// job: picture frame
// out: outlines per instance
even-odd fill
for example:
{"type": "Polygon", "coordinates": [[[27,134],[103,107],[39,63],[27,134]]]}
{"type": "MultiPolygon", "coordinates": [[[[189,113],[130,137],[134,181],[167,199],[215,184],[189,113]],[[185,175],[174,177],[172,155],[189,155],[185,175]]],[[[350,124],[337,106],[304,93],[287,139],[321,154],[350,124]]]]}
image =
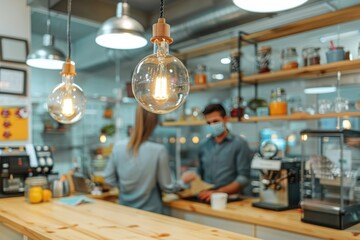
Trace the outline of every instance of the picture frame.
{"type": "Polygon", "coordinates": [[[0,94],[5,94],[23,96],[27,96],[27,71],[23,69],[19,69],[4,67],[0,67],[0,94]]]}
{"type": "Polygon", "coordinates": [[[6,62],[19,63],[26,63],[26,61],[28,53],[28,43],[26,39],[21,39],[4,36],[0,36],[0,61],[6,62]]]}

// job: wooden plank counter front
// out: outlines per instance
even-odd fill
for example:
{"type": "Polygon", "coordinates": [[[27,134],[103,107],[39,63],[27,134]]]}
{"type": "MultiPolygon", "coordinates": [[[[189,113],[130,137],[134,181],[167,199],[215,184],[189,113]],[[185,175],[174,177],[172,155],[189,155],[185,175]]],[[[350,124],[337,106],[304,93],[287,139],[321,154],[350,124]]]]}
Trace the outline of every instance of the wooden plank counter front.
{"type": "MultiPolygon", "coordinates": [[[[354,226],[345,230],[339,230],[301,222],[301,214],[299,210],[275,211],[262,209],[250,206],[254,200],[250,199],[247,199],[242,201],[229,203],[225,210],[212,210],[210,206],[211,205],[182,200],[177,200],[166,204],[173,209],[178,209],[193,213],[200,214],[203,216],[210,216],[254,225],[256,227],[267,227],[273,229],[282,230],[287,232],[300,234],[304,236],[309,236],[314,237],[317,239],[340,240],[360,240],[360,223],[354,226]]],[[[255,235],[260,238],[262,238],[262,236],[255,235]]]]}
{"type": "MultiPolygon", "coordinates": [[[[0,224],[12,229],[24,235],[33,240],[109,240],[131,239],[135,240],[139,239],[143,240],[152,239],[167,239],[206,240],[204,239],[216,240],[225,239],[254,240],[254,238],[241,235],[203,225],[197,224],[174,218],[130,208],[100,200],[96,200],[95,203],[88,203],[73,207],[55,203],[56,199],[49,203],[31,204],[26,203],[24,197],[18,197],[14,198],[6,198],[0,199],[0,224]]],[[[6,236],[1,236],[2,232],[0,230],[0,239],[10,239],[6,236]]]]}

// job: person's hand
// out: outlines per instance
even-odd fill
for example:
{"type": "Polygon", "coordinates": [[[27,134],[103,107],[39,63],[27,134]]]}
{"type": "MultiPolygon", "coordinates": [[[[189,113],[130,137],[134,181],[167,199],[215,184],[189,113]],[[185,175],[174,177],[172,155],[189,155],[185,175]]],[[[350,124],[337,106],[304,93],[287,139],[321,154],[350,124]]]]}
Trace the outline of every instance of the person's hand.
{"type": "Polygon", "coordinates": [[[195,172],[187,171],[188,172],[184,172],[181,177],[182,181],[187,184],[188,183],[189,183],[196,179],[198,176],[195,172]]]}
{"type": "Polygon", "coordinates": [[[203,191],[198,194],[198,198],[203,201],[206,202],[210,202],[211,197],[211,193],[212,194],[219,191],[216,190],[205,190],[203,191]]]}

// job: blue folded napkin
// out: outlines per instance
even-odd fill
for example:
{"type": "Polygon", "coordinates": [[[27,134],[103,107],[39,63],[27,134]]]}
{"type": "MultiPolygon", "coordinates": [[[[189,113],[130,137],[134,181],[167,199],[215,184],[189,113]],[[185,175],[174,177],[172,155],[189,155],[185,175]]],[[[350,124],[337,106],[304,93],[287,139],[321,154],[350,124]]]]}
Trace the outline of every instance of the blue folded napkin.
{"type": "Polygon", "coordinates": [[[56,202],[63,204],[72,206],[76,206],[85,203],[91,203],[95,202],[94,200],[89,198],[85,196],[77,196],[73,197],[63,198],[56,202]]]}

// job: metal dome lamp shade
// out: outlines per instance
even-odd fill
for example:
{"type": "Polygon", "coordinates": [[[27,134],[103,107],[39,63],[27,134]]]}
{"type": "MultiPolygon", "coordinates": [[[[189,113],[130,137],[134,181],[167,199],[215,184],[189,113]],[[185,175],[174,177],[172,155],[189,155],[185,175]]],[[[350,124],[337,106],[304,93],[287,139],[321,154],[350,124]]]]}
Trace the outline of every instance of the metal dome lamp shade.
{"type": "Polygon", "coordinates": [[[142,25],[137,21],[129,16],[129,4],[125,1],[123,2],[119,2],[117,6],[117,12],[116,17],[113,17],[104,22],[98,32],[97,36],[95,40],[98,45],[108,48],[117,49],[132,49],[144,47],[148,43],[144,36],[144,29],[142,25]]]}
{"type": "Polygon", "coordinates": [[[251,12],[262,12],[260,13],[275,12],[282,11],[297,7],[307,2],[309,0],[233,0],[234,4],[240,8],[251,12]]]}
{"type": "Polygon", "coordinates": [[[48,2],[48,6],[47,29],[47,34],[44,34],[43,39],[43,45],[41,48],[37,49],[29,54],[26,61],[27,65],[38,68],[47,69],[51,69],[56,70],[61,69],[65,61],[65,55],[61,51],[54,47],[54,36],[50,34],[51,25],[49,5],[49,0],[48,2]]]}

